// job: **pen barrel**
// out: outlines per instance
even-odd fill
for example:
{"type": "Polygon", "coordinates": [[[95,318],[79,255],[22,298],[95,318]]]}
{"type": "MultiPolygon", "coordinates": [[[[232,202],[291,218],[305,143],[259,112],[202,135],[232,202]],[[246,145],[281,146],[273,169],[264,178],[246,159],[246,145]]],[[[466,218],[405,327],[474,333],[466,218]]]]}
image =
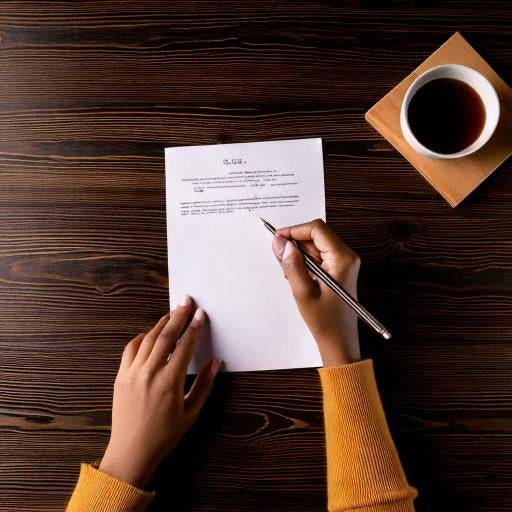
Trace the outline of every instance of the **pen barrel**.
{"type": "Polygon", "coordinates": [[[387,339],[391,339],[391,334],[382,323],[381,323],[353,297],[331,276],[317,264],[315,260],[300,247],[298,243],[296,245],[302,253],[305,260],[305,264],[309,271],[321,280],[348,305],[351,307],[358,316],[377,332],[387,339]]]}

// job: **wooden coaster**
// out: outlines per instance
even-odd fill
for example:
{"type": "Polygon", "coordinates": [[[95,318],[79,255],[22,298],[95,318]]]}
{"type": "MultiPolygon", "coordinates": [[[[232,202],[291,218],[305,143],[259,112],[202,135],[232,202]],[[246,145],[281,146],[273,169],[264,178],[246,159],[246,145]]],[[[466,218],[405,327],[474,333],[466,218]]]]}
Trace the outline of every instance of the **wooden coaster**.
{"type": "Polygon", "coordinates": [[[365,116],[366,120],[406,158],[422,175],[448,202],[452,207],[456,206],[474,190],[505,160],[512,154],[512,90],[458,32],[457,32],[408,76],[369,110],[365,116]],[[500,121],[493,136],[482,148],[472,155],[452,160],[438,160],[430,159],[418,153],[407,143],[403,137],[400,125],[400,111],[402,100],[410,84],[421,74],[432,67],[448,63],[465,65],[480,72],[492,83],[500,100],[500,121]]]}

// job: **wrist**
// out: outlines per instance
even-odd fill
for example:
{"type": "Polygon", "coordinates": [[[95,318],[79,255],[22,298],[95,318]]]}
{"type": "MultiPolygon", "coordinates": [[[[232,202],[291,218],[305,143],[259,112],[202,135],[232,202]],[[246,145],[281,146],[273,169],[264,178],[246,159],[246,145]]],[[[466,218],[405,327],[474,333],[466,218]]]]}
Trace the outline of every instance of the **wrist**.
{"type": "Polygon", "coordinates": [[[142,460],[142,458],[130,453],[129,450],[123,450],[113,447],[109,444],[98,468],[101,471],[121,481],[142,489],[147,485],[158,464],[158,461],[152,461],[142,460]]]}
{"type": "Polygon", "coordinates": [[[324,367],[333,367],[351,364],[360,361],[361,357],[358,337],[356,336],[350,340],[344,339],[317,339],[317,343],[324,367]]]}

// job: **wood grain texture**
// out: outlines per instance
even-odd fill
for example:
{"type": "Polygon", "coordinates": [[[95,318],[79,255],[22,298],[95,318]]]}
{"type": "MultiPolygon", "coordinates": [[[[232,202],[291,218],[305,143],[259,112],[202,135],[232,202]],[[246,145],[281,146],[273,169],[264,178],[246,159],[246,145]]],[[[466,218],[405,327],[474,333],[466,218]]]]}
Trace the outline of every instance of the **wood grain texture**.
{"type": "MultiPolygon", "coordinates": [[[[375,2],[191,1],[0,2],[0,511],[62,511],[77,477],[79,461],[99,458],[108,440],[112,386],[123,345],[135,334],[153,323],[168,308],[163,153],[164,146],[323,136],[328,219],[333,228],[363,257],[360,297],[396,333],[393,343],[385,344],[362,327],[364,354],[373,357],[386,411],[410,481],[419,488],[418,512],[503,512],[512,509],[512,219],[512,166],[509,160],[455,211],[449,207],[402,157],[365,122],[363,113],[458,29],[506,81],[512,84],[512,15],[508,1],[375,2]]],[[[325,469],[320,387],[314,369],[222,375],[200,423],[154,477],[159,494],[151,510],[196,511],[320,511],[325,509],[325,469]]]]}

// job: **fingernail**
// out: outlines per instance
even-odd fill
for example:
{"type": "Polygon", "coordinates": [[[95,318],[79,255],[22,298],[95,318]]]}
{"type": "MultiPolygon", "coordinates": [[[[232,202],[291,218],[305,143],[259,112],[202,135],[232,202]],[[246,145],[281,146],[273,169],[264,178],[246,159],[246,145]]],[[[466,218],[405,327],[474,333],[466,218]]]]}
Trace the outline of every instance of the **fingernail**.
{"type": "Polygon", "coordinates": [[[285,259],[287,259],[291,254],[294,250],[295,248],[292,242],[288,241],[287,241],[285,246],[282,258],[285,259]]]}
{"type": "Polygon", "coordinates": [[[204,311],[200,308],[198,308],[195,313],[193,317],[192,323],[195,325],[201,325],[204,320],[204,315],[205,317],[204,311]]]}
{"type": "Polygon", "coordinates": [[[274,238],[273,249],[275,254],[279,259],[283,259],[283,254],[288,241],[286,238],[278,234],[276,234],[274,238]]]}
{"type": "Polygon", "coordinates": [[[211,365],[210,370],[212,377],[215,377],[219,370],[222,364],[222,360],[218,359],[214,359],[211,365]]]}
{"type": "Polygon", "coordinates": [[[192,300],[190,296],[189,295],[185,295],[181,300],[179,304],[179,306],[183,307],[187,307],[192,305],[192,300]]]}

